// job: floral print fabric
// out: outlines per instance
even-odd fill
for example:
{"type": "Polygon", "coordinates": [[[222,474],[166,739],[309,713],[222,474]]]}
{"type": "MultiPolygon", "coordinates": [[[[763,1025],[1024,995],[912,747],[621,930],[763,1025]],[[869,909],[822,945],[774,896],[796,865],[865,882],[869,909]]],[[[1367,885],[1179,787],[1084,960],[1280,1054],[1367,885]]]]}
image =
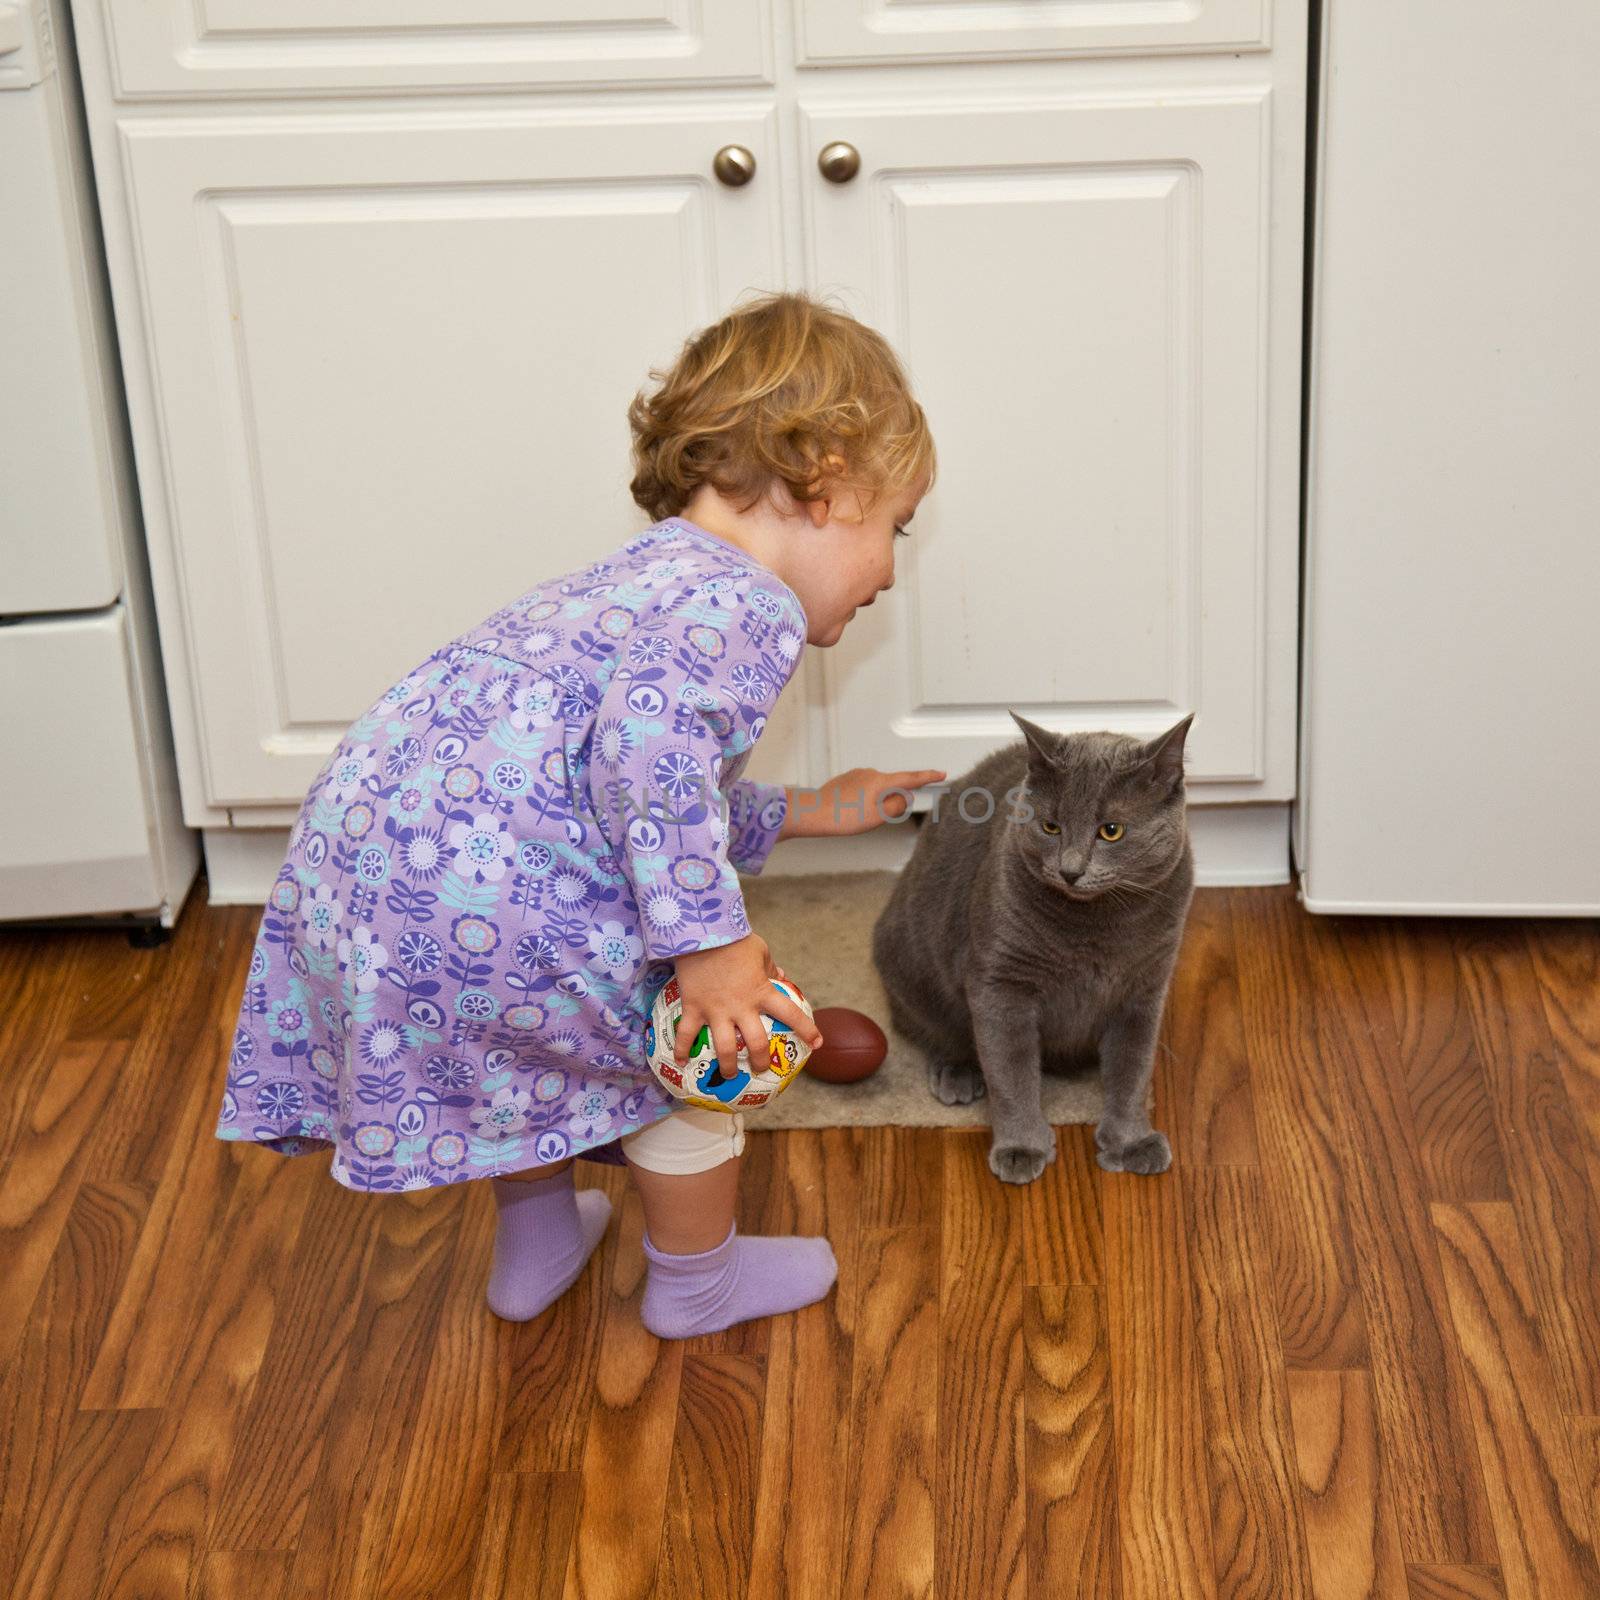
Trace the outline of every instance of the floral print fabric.
{"type": "Polygon", "coordinates": [[[749,932],[737,871],[759,873],[787,814],[785,790],[739,776],[802,652],[807,622],[794,591],[741,550],[682,518],[667,518],[593,565],[539,585],[428,656],[352,724],[306,794],[254,942],[216,1132],[290,1154],[333,1146],[332,1177],[354,1190],[416,1189],[517,1170],[580,1153],[616,1160],[616,1139],[678,1108],[648,1069],[641,1044],[650,1000],[678,954],[732,942],[749,932]]]}

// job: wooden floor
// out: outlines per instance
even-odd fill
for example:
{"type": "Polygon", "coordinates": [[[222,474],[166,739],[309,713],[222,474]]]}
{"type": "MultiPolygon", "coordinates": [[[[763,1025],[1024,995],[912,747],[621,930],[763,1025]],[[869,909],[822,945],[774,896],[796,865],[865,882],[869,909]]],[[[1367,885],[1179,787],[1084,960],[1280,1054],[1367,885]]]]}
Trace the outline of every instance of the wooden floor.
{"type": "Polygon", "coordinates": [[[118,933],[0,933],[0,1467],[0,1593],[22,1597],[361,1597],[936,1596],[960,1600],[1063,1596],[1586,1600],[1600,1590],[1600,944],[1596,924],[1342,920],[1305,917],[1287,889],[1200,892],[1171,1002],[1156,1093],[1176,1166],[1157,1179],[1100,1173],[1087,1127],[1061,1129],[1059,1161],[1020,1191],[990,1178],[981,1133],[882,1129],[756,1134],[749,1141],[739,1220],[746,1231],[826,1232],[841,1263],[836,1292],[805,1311],[689,1343],[659,1344],[638,1323],[641,1215],[615,1170],[579,1169],[613,1193],[620,1215],[579,1286],[535,1323],[502,1324],[482,1304],[494,1218],[486,1185],[375,1198],[331,1182],[325,1154],[293,1160],[212,1137],[224,1058],[258,913],[191,904],[168,946],[136,951],[118,933]]]}

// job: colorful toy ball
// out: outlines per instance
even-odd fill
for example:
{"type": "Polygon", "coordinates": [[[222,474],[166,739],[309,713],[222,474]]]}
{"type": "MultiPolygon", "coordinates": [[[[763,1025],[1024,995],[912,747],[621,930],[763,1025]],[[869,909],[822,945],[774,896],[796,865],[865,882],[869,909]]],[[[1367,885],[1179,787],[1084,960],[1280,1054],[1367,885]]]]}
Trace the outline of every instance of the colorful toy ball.
{"type": "MultiPolygon", "coordinates": [[[[702,1109],[732,1112],[764,1105],[796,1079],[812,1050],[786,1023],[763,1013],[762,1020],[770,1036],[767,1063],[753,1068],[747,1050],[741,1046],[737,1057],[738,1070],[730,1078],[723,1078],[708,1025],[703,1024],[695,1035],[687,1061],[680,1070],[674,1055],[674,1042],[682,1014],[681,988],[674,974],[655,995],[644,1041],[649,1063],[658,1081],[675,1097],[702,1109]]],[[[769,980],[811,1017],[813,1007],[792,980],[769,980]]]]}

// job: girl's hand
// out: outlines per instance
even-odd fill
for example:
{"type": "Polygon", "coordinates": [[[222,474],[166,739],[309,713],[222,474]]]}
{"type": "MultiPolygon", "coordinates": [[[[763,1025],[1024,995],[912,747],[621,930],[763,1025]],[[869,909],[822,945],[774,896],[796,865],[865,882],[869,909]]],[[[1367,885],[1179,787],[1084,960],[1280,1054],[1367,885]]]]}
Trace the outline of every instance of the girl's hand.
{"type": "Polygon", "coordinates": [[[790,806],[778,838],[802,836],[842,836],[862,833],[904,816],[909,807],[908,795],[891,791],[908,791],[945,780],[947,773],[936,769],[888,772],[859,767],[830,778],[819,790],[790,789],[790,806]]]}
{"type": "Polygon", "coordinates": [[[683,1066],[701,1023],[709,1025],[724,1080],[736,1075],[740,1034],[753,1064],[767,1059],[768,1041],[762,1012],[786,1023],[815,1049],[822,1044],[821,1032],[800,1006],[772,985],[769,979],[785,975],[772,959],[765,941],[753,933],[733,943],[673,958],[682,996],[682,1017],[674,1038],[674,1055],[679,1066],[683,1066]]]}

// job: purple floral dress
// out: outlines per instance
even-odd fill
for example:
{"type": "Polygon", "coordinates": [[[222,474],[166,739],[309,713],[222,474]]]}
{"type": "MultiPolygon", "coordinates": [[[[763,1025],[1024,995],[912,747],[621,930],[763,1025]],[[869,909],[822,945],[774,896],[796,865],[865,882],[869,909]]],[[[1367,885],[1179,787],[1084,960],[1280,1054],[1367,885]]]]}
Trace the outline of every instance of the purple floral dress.
{"type": "Polygon", "coordinates": [[[759,873],[787,813],[785,790],[738,777],[803,649],[807,622],[794,591],[737,547],[675,516],[580,571],[542,583],[427,657],[353,723],[307,793],[254,942],[216,1133],[293,1155],[332,1145],[331,1176],[354,1190],[409,1190],[518,1170],[575,1154],[620,1161],[616,1140],[679,1107],[652,1076],[641,1049],[649,1002],[679,954],[732,942],[749,932],[737,871],[759,873]]]}

